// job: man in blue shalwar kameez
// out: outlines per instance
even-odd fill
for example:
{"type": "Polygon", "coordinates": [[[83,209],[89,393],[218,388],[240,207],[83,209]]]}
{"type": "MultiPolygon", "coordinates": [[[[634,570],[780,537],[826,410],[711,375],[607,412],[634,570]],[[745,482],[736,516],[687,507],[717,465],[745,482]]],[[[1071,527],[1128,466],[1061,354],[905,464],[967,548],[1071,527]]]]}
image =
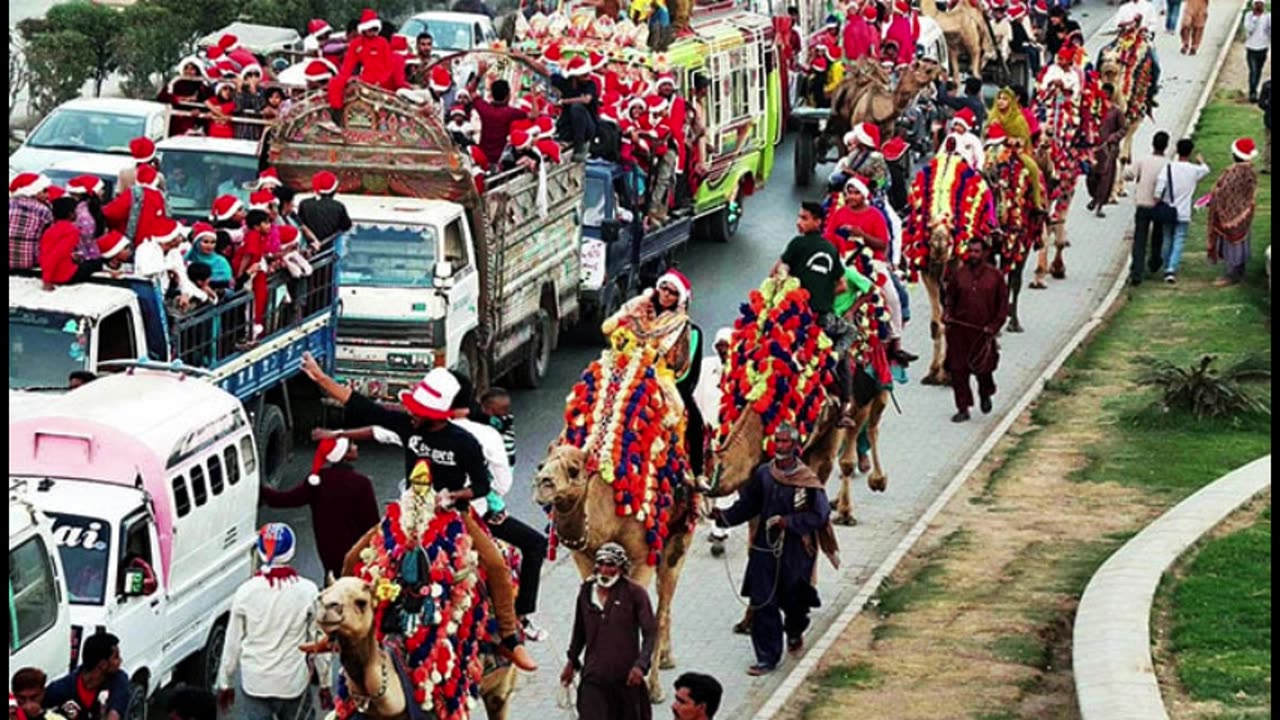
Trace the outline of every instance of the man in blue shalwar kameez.
{"type": "Polygon", "coordinates": [[[801,461],[798,433],[791,425],[783,424],[774,435],[776,452],[773,460],[758,467],[732,507],[714,514],[718,526],[731,527],[759,518],[758,526],[752,540],[742,595],[750,599],[754,612],[751,634],[757,662],[747,672],[754,676],[767,674],[776,669],[782,658],[784,634],[787,649],[794,653],[803,648],[803,634],[809,625],[809,611],[821,605],[813,582],[820,532],[829,523],[830,507],[822,481],[801,461]]]}

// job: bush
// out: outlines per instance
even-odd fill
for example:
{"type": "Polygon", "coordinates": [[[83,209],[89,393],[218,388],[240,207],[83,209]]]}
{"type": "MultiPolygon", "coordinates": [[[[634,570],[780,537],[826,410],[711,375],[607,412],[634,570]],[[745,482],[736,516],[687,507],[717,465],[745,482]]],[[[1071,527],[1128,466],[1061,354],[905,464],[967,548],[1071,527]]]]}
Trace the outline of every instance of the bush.
{"type": "Polygon", "coordinates": [[[36,34],[27,44],[26,53],[31,83],[29,106],[33,116],[42,117],[64,102],[78,97],[83,86],[94,74],[94,61],[92,55],[92,42],[82,34],[71,30],[36,34]]]}
{"type": "Polygon", "coordinates": [[[1164,360],[1149,357],[1142,359],[1151,369],[1137,380],[1140,384],[1158,388],[1162,395],[1159,408],[1163,412],[1177,412],[1189,414],[1200,420],[1213,419],[1228,419],[1235,420],[1252,415],[1270,415],[1270,407],[1265,401],[1252,395],[1241,383],[1253,380],[1269,380],[1271,375],[1269,358],[1249,357],[1220,373],[1213,367],[1218,357],[1206,354],[1194,367],[1182,368],[1164,360]]]}

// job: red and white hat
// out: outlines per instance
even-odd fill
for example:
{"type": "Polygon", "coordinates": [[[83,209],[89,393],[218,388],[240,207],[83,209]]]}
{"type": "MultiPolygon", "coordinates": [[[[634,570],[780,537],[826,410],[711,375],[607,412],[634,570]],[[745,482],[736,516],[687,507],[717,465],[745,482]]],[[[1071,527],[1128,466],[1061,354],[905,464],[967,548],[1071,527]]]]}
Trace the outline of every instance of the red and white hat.
{"type": "Polygon", "coordinates": [[[206,51],[206,58],[212,62],[222,59],[226,53],[222,48],[215,45],[210,47],[206,51]]]}
{"type": "Polygon", "coordinates": [[[1032,8],[1035,13],[1039,15],[1047,15],[1049,12],[1049,6],[1047,0],[1035,0],[1032,4],[1032,8]]]}
{"type": "Polygon", "coordinates": [[[958,111],[953,118],[951,122],[952,126],[958,125],[962,125],[966,132],[974,128],[976,124],[976,117],[973,111],[966,107],[958,111]]]}
{"type": "Polygon", "coordinates": [[[678,85],[675,75],[670,72],[665,72],[658,75],[654,85],[655,90],[661,89],[663,86],[668,86],[675,90],[678,86],[678,85]]]}
{"type": "Polygon", "coordinates": [[[310,473],[307,478],[308,485],[317,486],[322,482],[319,473],[323,470],[326,464],[339,462],[344,459],[350,447],[350,440],[344,437],[340,437],[336,439],[325,439],[320,441],[313,459],[310,473]]]}
{"type": "Polygon", "coordinates": [[[1024,18],[1028,15],[1028,10],[1026,4],[1022,2],[1015,2],[1009,6],[1009,18],[1013,21],[1018,21],[1024,18]]]}
{"type": "Polygon", "coordinates": [[[273,167],[269,167],[260,172],[258,176],[256,185],[257,189],[281,187],[283,184],[279,177],[277,170],[273,167]]]}
{"type": "Polygon", "coordinates": [[[535,138],[533,132],[529,129],[516,128],[514,126],[509,137],[509,141],[512,147],[517,150],[523,150],[532,146],[535,138]]]}
{"type": "Polygon", "coordinates": [[[49,189],[52,184],[50,179],[42,174],[28,172],[19,174],[9,184],[10,195],[18,197],[34,197],[49,189]]]}
{"type": "Polygon", "coordinates": [[[643,111],[647,110],[648,105],[645,97],[640,95],[633,95],[626,101],[626,109],[628,113],[637,110],[643,111]]]}
{"type": "Polygon", "coordinates": [[[262,66],[256,63],[245,64],[240,70],[238,75],[241,79],[252,73],[261,76],[263,75],[262,66]]]}
{"type": "Polygon", "coordinates": [[[879,16],[878,9],[874,2],[868,2],[863,8],[861,14],[864,20],[868,22],[873,22],[877,21],[879,16]]]}
{"type": "Polygon", "coordinates": [[[152,165],[140,165],[136,171],[136,183],[141,187],[156,190],[159,179],[159,173],[152,165]]]}
{"type": "Polygon", "coordinates": [[[307,24],[307,36],[313,38],[317,39],[332,32],[332,28],[328,22],[318,18],[310,20],[307,24]]]}
{"type": "Polygon", "coordinates": [[[311,184],[313,192],[318,194],[325,195],[336,193],[339,188],[339,179],[335,174],[329,171],[321,171],[313,175],[311,184]]]}
{"type": "Polygon", "coordinates": [[[381,21],[376,12],[372,9],[366,8],[361,13],[356,30],[361,33],[372,30],[380,30],[382,26],[381,21]]]}
{"type": "Polygon", "coordinates": [[[167,217],[160,217],[155,220],[154,229],[150,236],[144,239],[163,244],[169,243],[185,237],[185,227],[177,221],[167,217]]]}
{"type": "Polygon", "coordinates": [[[893,7],[898,14],[909,15],[912,13],[912,8],[908,0],[897,0],[893,7]]]}
{"type": "Polygon", "coordinates": [[[690,280],[680,271],[676,269],[671,269],[658,278],[655,284],[655,288],[665,285],[672,287],[676,290],[681,305],[688,305],[692,299],[692,288],[690,280]]]}
{"type": "Polygon", "coordinates": [[[555,121],[551,116],[545,115],[541,115],[533,122],[537,132],[538,139],[544,139],[552,137],[555,133],[555,121]]]}
{"type": "Polygon", "coordinates": [[[205,69],[204,63],[196,56],[192,55],[193,56],[187,56],[180,60],[177,65],[177,69],[180,75],[184,71],[186,67],[191,66],[195,67],[198,74],[203,73],[205,69]]]}
{"type": "Polygon", "coordinates": [[[559,63],[563,60],[563,50],[562,45],[558,42],[553,42],[543,51],[542,55],[543,59],[550,62],[559,63]]]}
{"type": "Polygon", "coordinates": [[[877,125],[867,122],[856,125],[851,132],[855,140],[864,146],[879,150],[881,142],[881,134],[880,129],[877,125]]]}
{"type": "Polygon", "coordinates": [[[477,145],[472,144],[468,149],[469,155],[473,165],[473,174],[478,171],[482,173],[488,169],[489,163],[488,159],[483,150],[477,145]]]}
{"type": "Polygon", "coordinates": [[[852,189],[854,189],[864,196],[870,197],[870,188],[866,178],[857,174],[853,174],[846,180],[844,188],[846,192],[852,189]]]}
{"type": "Polygon", "coordinates": [[[667,100],[661,96],[656,95],[650,95],[645,98],[647,109],[650,115],[660,115],[668,110],[669,104],[667,100]]]}
{"type": "Polygon", "coordinates": [[[219,48],[228,53],[240,47],[238,37],[230,33],[224,33],[219,39],[217,45],[219,48]]]}
{"type": "Polygon", "coordinates": [[[307,83],[319,83],[326,82],[336,75],[336,69],[329,61],[322,59],[312,59],[304,66],[304,76],[307,83]]]}
{"type": "Polygon", "coordinates": [[[121,233],[117,231],[110,231],[96,240],[97,246],[102,259],[111,259],[130,247],[131,241],[121,233]]]}
{"type": "Polygon", "coordinates": [[[558,142],[550,138],[543,138],[535,142],[535,150],[544,158],[555,164],[559,164],[562,159],[562,150],[558,142]]]}
{"type": "Polygon", "coordinates": [[[619,124],[619,113],[617,105],[607,105],[602,107],[599,113],[599,119],[615,126],[619,124]]]}
{"type": "Polygon", "coordinates": [[[827,70],[830,64],[826,57],[819,56],[813,58],[810,64],[813,69],[818,72],[823,72],[827,70]]]}
{"type": "Polygon", "coordinates": [[[588,57],[589,64],[593,70],[599,69],[603,67],[607,64],[608,58],[605,54],[594,50],[589,52],[588,57]]]}
{"type": "Polygon", "coordinates": [[[130,153],[137,163],[147,163],[154,159],[156,155],[156,145],[152,140],[146,137],[138,137],[129,141],[129,145],[130,153]]]}
{"type": "Polygon", "coordinates": [[[842,56],[840,48],[834,44],[828,43],[819,43],[817,48],[819,52],[829,60],[834,61],[839,60],[842,56]]]}
{"type": "Polygon", "coordinates": [[[1258,156],[1258,149],[1254,140],[1248,137],[1244,137],[1236,140],[1231,147],[1232,155],[1238,160],[1246,162],[1252,160],[1258,156]]]}
{"type": "Polygon", "coordinates": [[[895,162],[902,158],[909,149],[908,143],[901,137],[895,136],[884,144],[882,151],[887,161],[891,162],[895,162]]]}
{"type": "Polygon", "coordinates": [[[240,199],[232,195],[227,194],[216,197],[212,204],[212,216],[215,221],[226,221],[230,220],[239,212],[245,208],[240,199]]]}
{"type": "Polygon", "coordinates": [[[1077,51],[1074,45],[1067,43],[1062,46],[1055,57],[1059,62],[1064,60],[1071,63],[1075,62],[1077,55],[1077,51]]]}
{"type": "Polygon", "coordinates": [[[392,52],[399,55],[406,56],[410,54],[410,47],[406,36],[399,34],[394,34],[391,39],[390,44],[392,52]]]}
{"type": "Polygon", "coordinates": [[[210,224],[203,221],[197,221],[192,227],[189,236],[192,241],[197,241],[204,237],[216,237],[216,229],[210,224]]]}
{"type": "Polygon", "coordinates": [[[67,195],[67,191],[60,187],[52,184],[48,189],[48,198],[50,202],[57,200],[67,195]]]}
{"type": "Polygon", "coordinates": [[[569,78],[586,76],[591,72],[591,65],[587,58],[579,55],[571,58],[567,64],[563,73],[565,77],[569,78]]]}
{"type": "Polygon", "coordinates": [[[71,194],[76,195],[85,196],[96,193],[102,193],[105,189],[105,184],[102,179],[94,175],[85,174],[71,179],[67,184],[67,189],[71,194]]]}
{"type": "Polygon", "coordinates": [[[249,199],[249,210],[261,210],[266,211],[277,202],[277,199],[272,191],[268,189],[261,189],[251,193],[249,199]]]}
{"type": "Polygon", "coordinates": [[[457,117],[459,117],[464,120],[468,117],[468,112],[466,106],[458,103],[456,103],[450,107],[448,112],[448,116],[451,120],[457,117]]]}
{"type": "Polygon", "coordinates": [[[997,123],[993,123],[987,129],[985,144],[989,146],[1003,144],[1007,139],[1007,133],[1001,124],[997,123]]]}
{"type": "Polygon", "coordinates": [[[428,88],[438,94],[445,94],[453,84],[453,79],[449,69],[444,63],[438,64],[431,68],[428,88]]]}
{"type": "Polygon", "coordinates": [[[403,406],[414,416],[431,420],[447,420],[452,417],[452,406],[455,396],[461,389],[458,381],[450,371],[444,368],[434,368],[411,391],[406,390],[399,393],[399,399],[403,406]]]}

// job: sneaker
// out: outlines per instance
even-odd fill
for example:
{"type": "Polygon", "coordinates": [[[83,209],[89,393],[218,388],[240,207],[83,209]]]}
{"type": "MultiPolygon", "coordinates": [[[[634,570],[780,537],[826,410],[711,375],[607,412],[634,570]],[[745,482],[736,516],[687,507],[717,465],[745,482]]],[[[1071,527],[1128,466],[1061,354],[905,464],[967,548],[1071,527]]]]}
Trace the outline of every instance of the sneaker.
{"type": "Polygon", "coordinates": [[[759,677],[771,674],[775,671],[776,667],[760,664],[755,664],[748,669],[747,674],[752,677],[759,677]]]}
{"type": "Polygon", "coordinates": [[[1172,274],[1166,274],[1164,277],[1164,282],[1167,284],[1173,285],[1177,283],[1176,275],[1172,274]]]}
{"type": "Polygon", "coordinates": [[[534,623],[530,618],[526,617],[522,622],[523,630],[526,641],[536,643],[543,642],[549,639],[550,635],[548,631],[534,623]]]}

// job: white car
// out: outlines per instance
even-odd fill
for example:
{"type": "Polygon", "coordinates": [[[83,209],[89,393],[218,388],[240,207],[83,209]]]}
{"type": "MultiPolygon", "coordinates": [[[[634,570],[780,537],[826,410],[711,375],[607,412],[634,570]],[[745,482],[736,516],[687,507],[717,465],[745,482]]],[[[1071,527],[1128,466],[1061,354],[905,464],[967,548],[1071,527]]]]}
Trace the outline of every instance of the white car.
{"type": "Polygon", "coordinates": [[[492,46],[498,38],[492,21],[488,16],[481,14],[436,11],[416,14],[407,20],[401,27],[398,34],[408,37],[411,48],[421,33],[426,32],[431,34],[434,42],[433,56],[438,57],[459,52],[463,52],[492,46]]]}
{"type": "Polygon", "coordinates": [[[114,98],[84,98],[63,103],[46,117],[27,135],[22,144],[9,158],[11,172],[42,172],[54,166],[77,173],[114,174],[134,164],[129,151],[129,142],[136,137],[145,136],[157,142],[168,135],[170,106],[159,102],[114,98]]]}

